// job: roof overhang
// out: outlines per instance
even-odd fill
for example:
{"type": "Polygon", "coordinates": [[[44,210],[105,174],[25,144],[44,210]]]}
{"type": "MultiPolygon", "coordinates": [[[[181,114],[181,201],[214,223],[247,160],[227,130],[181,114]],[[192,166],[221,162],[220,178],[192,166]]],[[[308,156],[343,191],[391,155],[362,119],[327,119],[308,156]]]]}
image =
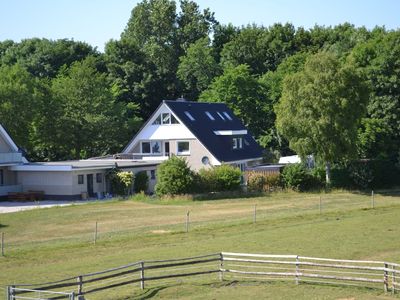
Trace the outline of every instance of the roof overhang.
{"type": "Polygon", "coordinates": [[[246,135],[248,133],[247,130],[216,130],[218,131],[214,131],[215,136],[216,135],[227,136],[242,135],[246,135]]]}

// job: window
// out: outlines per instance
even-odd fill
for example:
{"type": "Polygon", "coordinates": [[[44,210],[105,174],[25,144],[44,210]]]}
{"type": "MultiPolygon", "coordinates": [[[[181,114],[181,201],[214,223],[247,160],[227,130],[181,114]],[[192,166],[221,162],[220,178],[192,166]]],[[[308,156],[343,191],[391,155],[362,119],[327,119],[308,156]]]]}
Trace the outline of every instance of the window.
{"type": "Polygon", "coordinates": [[[224,121],[225,121],[225,119],[220,112],[217,112],[218,116],[224,121]]]}
{"type": "Polygon", "coordinates": [[[208,116],[210,120],[214,121],[215,119],[211,114],[211,113],[207,111],[205,112],[207,116],[208,116]]]}
{"type": "Polygon", "coordinates": [[[171,124],[179,124],[179,121],[174,117],[175,116],[171,114],[171,124]]]}
{"type": "Polygon", "coordinates": [[[78,184],[84,184],[84,175],[78,175],[78,184]]]}
{"type": "Polygon", "coordinates": [[[0,185],[4,185],[4,174],[2,168],[0,171],[0,185]]]}
{"type": "Polygon", "coordinates": [[[162,113],[162,124],[170,124],[171,122],[171,118],[169,113],[162,113]]]}
{"type": "Polygon", "coordinates": [[[156,171],[154,170],[150,170],[150,178],[151,180],[155,180],[156,178],[156,171]]]}
{"type": "Polygon", "coordinates": [[[179,124],[179,121],[170,113],[161,113],[155,120],[152,124],[153,125],[160,125],[179,124]]]}
{"type": "Polygon", "coordinates": [[[189,143],[189,141],[178,141],[177,144],[177,154],[180,155],[186,155],[190,154],[189,143]]]}
{"type": "Polygon", "coordinates": [[[228,120],[232,121],[232,117],[226,112],[223,112],[223,114],[228,120]]]}
{"type": "Polygon", "coordinates": [[[232,144],[232,148],[235,149],[242,149],[243,147],[243,139],[240,137],[235,137],[234,139],[233,137],[232,144]]]}
{"type": "Polygon", "coordinates": [[[102,173],[96,173],[96,182],[98,183],[102,183],[102,173]]]}
{"type": "Polygon", "coordinates": [[[192,121],[195,121],[195,118],[187,111],[184,112],[187,117],[192,121]]]}
{"type": "Polygon", "coordinates": [[[150,142],[142,142],[141,145],[141,153],[145,153],[147,154],[151,153],[150,142]]]}
{"type": "Polygon", "coordinates": [[[161,152],[161,142],[159,141],[152,141],[151,144],[151,152],[154,154],[160,154],[161,152]]]}
{"type": "Polygon", "coordinates": [[[153,125],[160,125],[161,123],[161,116],[160,114],[152,124],[153,125]]]}

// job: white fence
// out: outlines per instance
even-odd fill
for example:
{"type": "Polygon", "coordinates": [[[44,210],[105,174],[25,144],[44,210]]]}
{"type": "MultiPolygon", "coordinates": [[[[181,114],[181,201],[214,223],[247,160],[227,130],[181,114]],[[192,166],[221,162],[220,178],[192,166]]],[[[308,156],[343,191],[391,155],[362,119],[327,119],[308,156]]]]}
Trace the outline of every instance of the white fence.
{"type": "Polygon", "coordinates": [[[192,257],[164,260],[140,261],[123,266],[98,272],[81,275],[62,280],[40,284],[9,286],[7,300],[26,299],[76,299],[82,299],[86,295],[127,285],[137,284],[142,290],[147,286],[146,282],[168,280],[179,278],[195,277],[202,275],[219,274],[219,280],[229,280],[235,278],[246,280],[290,280],[297,284],[302,282],[321,283],[339,285],[357,285],[367,287],[383,288],[384,291],[394,293],[400,289],[400,282],[396,281],[400,274],[400,264],[380,261],[354,260],[346,260],[323,258],[306,257],[295,255],[277,255],[222,252],[218,253],[192,257]],[[33,293],[59,293],[46,298],[34,298],[33,293]],[[56,292],[49,292],[63,289],[64,293],[56,292]],[[69,289],[70,293],[65,293],[65,288],[69,289]]]}

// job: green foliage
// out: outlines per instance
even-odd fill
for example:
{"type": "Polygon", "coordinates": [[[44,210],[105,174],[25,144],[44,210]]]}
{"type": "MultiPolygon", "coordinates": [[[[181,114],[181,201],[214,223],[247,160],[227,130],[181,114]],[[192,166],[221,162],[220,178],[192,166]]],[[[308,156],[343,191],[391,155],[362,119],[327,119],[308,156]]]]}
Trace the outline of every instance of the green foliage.
{"type": "Polygon", "coordinates": [[[287,188],[302,192],[304,191],[321,188],[322,184],[319,178],[311,173],[306,168],[303,164],[292,164],[285,166],[282,172],[282,179],[283,183],[287,188]]]}
{"type": "Polygon", "coordinates": [[[247,181],[247,187],[248,191],[253,192],[262,192],[264,191],[264,187],[266,183],[266,176],[265,176],[261,174],[254,173],[249,175],[247,181]]]}
{"type": "Polygon", "coordinates": [[[202,169],[196,174],[195,179],[195,187],[196,191],[200,193],[217,192],[230,191],[234,191],[239,189],[241,185],[241,171],[237,168],[227,164],[223,164],[223,165],[211,168],[206,169],[202,169]]]}
{"type": "Polygon", "coordinates": [[[141,171],[135,174],[134,189],[135,193],[145,192],[148,190],[149,178],[146,171],[141,171]]]}
{"type": "Polygon", "coordinates": [[[357,130],[360,120],[364,113],[368,97],[368,90],[356,69],[350,63],[342,63],[334,54],[322,52],[308,58],[303,71],[287,76],[284,81],[281,102],[275,106],[277,117],[277,128],[289,141],[290,148],[294,150],[303,157],[312,153],[327,163],[335,161],[342,158],[354,156],[357,142],[357,130]]]}
{"type": "Polygon", "coordinates": [[[223,75],[215,79],[208,89],[200,95],[200,100],[207,102],[221,102],[226,103],[243,122],[254,135],[258,136],[263,128],[267,128],[268,119],[264,116],[270,112],[265,108],[262,88],[257,79],[250,73],[250,68],[246,65],[240,65],[234,68],[230,68],[225,70],[223,75]]]}
{"type": "Polygon", "coordinates": [[[188,47],[186,55],[180,57],[180,63],[177,72],[177,76],[184,84],[186,89],[185,94],[191,99],[197,99],[200,93],[208,87],[212,80],[217,75],[219,68],[212,54],[212,47],[211,49],[209,38],[202,38],[192,44],[188,47]]]}
{"type": "Polygon", "coordinates": [[[112,193],[119,195],[125,196],[129,194],[131,188],[135,177],[133,173],[131,172],[122,171],[117,169],[114,169],[107,174],[111,184],[112,193]]]}
{"type": "Polygon", "coordinates": [[[191,189],[193,182],[193,175],[184,158],[180,158],[176,156],[174,156],[160,164],[157,170],[157,183],[155,189],[156,194],[160,196],[165,195],[176,195],[189,193],[191,189]]]}
{"type": "Polygon", "coordinates": [[[96,62],[95,58],[90,57],[82,62],[76,62],[69,68],[64,70],[57,78],[53,80],[51,88],[54,99],[51,103],[52,115],[51,123],[45,124],[49,136],[42,134],[38,137],[42,139],[45,144],[53,144],[54,149],[57,153],[58,157],[79,159],[107,154],[119,149],[128,139],[129,126],[124,121],[124,107],[116,103],[105,74],[99,73],[95,67],[96,62]]]}

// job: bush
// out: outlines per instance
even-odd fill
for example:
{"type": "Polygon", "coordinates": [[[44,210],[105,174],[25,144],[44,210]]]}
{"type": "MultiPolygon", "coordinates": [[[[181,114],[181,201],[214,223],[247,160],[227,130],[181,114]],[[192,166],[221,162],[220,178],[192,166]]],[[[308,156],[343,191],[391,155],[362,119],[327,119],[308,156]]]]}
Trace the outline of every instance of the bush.
{"type": "Polygon", "coordinates": [[[262,175],[263,174],[251,173],[253,174],[249,174],[247,182],[247,188],[249,192],[263,192],[266,184],[266,176],[262,175]]]}
{"type": "Polygon", "coordinates": [[[264,191],[273,191],[278,190],[282,188],[282,181],[281,174],[272,174],[265,177],[265,184],[264,191]]]}
{"type": "Polygon", "coordinates": [[[155,191],[157,195],[173,195],[184,194],[190,192],[192,187],[193,181],[193,176],[192,172],[188,166],[185,159],[174,156],[163,162],[158,168],[157,173],[158,180],[155,187],[155,191]]]}
{"type": "Polygon", "coordinates": [[[149,179],[146,171],[140,171],[135,175],[134,188],[135,193],[145,192],[149,189],[148,188],[149,179]]]}
{"type": "Polygon", "coordinates": [[[238,190],[241,185],[241,176],[242,174],[239,168],[234,167],[230,165],[223,165],[207,169],[201,169],[195,176],[195,191],[201,193],[214,192],[231,191],[238,190]]]}
{"type": "Polygon", "coordinates": [[[127,172],[116,169],[112,169],[107,175],[110,181],[111,185],[112,192],[117,195],[122,195],[126,196],[129,192],[131,187],[134,180],[134,174],[131,172],[127,172]]]}
{"type": "Polygon", "coordinates": [[[282,178],[285,186],[296,191],[305,191],[313,189],[320,189],[323,184],[320,179],[309,172],[304,165],[300,164],[292,164],[284,167],[282,174],[282,178]]]}

